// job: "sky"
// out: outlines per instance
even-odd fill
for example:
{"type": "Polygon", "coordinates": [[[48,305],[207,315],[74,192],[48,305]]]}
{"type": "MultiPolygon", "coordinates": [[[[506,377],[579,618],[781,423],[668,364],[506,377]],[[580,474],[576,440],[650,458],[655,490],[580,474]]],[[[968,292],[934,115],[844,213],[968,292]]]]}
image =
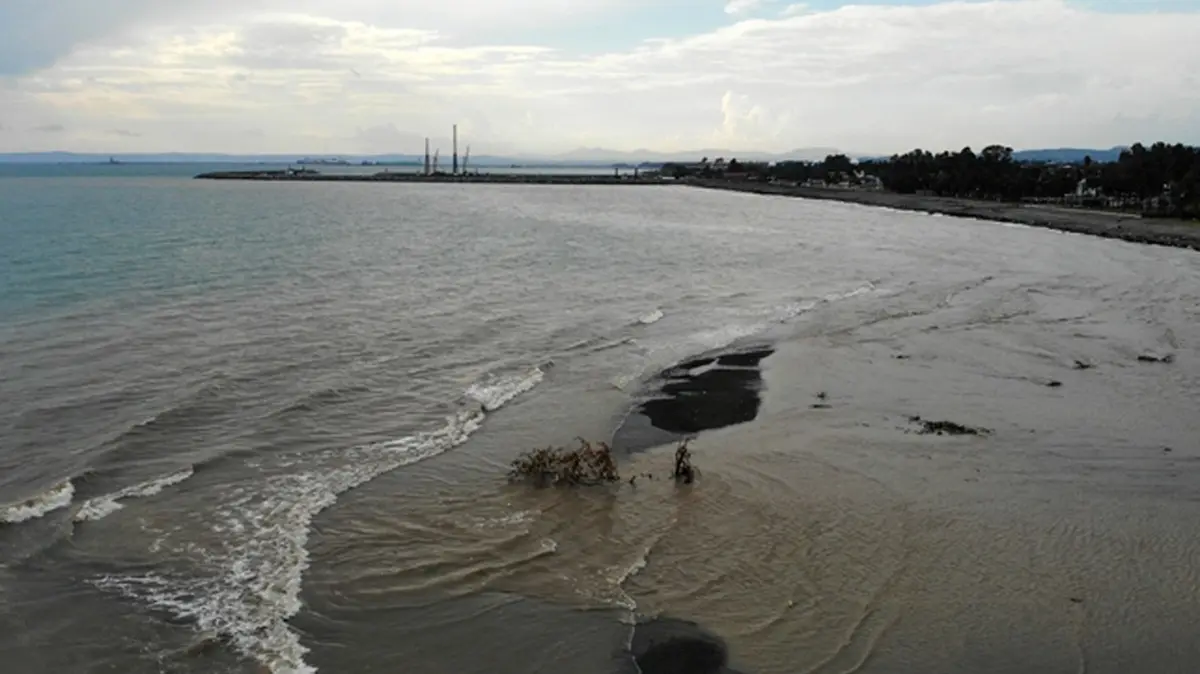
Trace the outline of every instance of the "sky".
{"type": "Polygon", "coordinates": [[[813,146],[867,154],[1002,144],[1017,148],[1110,146],[1156,141],[1200,143],[1200,0],[807,0],[149,0],[0,0],[0,151],[307,153],[320,154],[420,154],[426,135],[446,152],[451,123],[474,154],[557,154],[588,148],[674,152],[713,148],[778,152],[813,146]]]}

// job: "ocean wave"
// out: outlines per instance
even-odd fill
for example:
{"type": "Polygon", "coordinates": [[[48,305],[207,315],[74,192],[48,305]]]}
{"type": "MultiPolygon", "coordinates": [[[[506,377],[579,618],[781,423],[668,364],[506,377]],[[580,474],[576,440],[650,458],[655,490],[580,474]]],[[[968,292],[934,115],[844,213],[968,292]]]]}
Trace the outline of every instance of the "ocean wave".
{"type": "Polygon", "coordinates": [[[544,373],[540,367],[535,367],[524,374],[512,377],[490,377],[485,381],[474,384],[467,389],[466,396],[482,405],[485,411],[493,411],[501,407],[520,395],[530,390],[543,381],[544,373]]]}
{"type": "Polygon", "coordinates": [[[134,498],[142,498],[156,495],[166,488],[181,483],[194,475],[194,468],[190,466],[179,471],[124,488],[114,493],[90,499],[84,502],[73,518],[76,522],[95,521],[123,508],[121,501],[134,498]]]}
{"type": "Polygon", "coordinates": [[[874,282],[867,282],[848,291],[829,293],[816,300],[811,300],[789,304],[782,307],[775,313],[774,322],[779,323],[787,323],[821,306],[857,297],[875,292],[878,287],[874,282]]]}
{"type": "Polygon", "coordinates": [[[162,432],[170,432],[183,428],[188,428],[206,422],[216,415],[228,411],[229,407],[224,398],[242,383],[219,373],[200,386],[193,392],[164,409],[129,427],[117,440],[162,432]]]}
{"type": "Polygon", "coordinates": [[[103,577],[92,582],[98,587],[172,613],[182,619],[193,621],[199,631],[224,635],[233,648],[276,674],[313,674],[317,670],[303,660],[308,650],[287,621],[301,609],[300,592],[303,575],[309,564],[307,542],[313,517],[336,502],[339,495],[394,469],[439,455],[463,443],[485,422],[486,411],[495,410],[540,383],[544,375],[538,367],[513,377],[492,377],[469,388],[466,394],[481,404],[449,416],[442,427],[391,441],[316,454],[295,472],[275,475],[257,484],[227,489],[209,517],[209,525],[220,544],[199,552],[187,541],[155,543],[194,558],[200,556],[212,573],[199,578],[152,574],[103,577]]]}
{"type": "Polygon", "coordinates": [[[578,351],[585,348],[587,353],[597,353],[607,351],[629,345],[637,345],[637,340],[632,337],[625,337],[606,341],[599,338],[589,340],[585,340],[568,347],[567,351],[578,351]]]}
{"type": "Polygon", "coordinates": [[[356,396],[372,392],[369,387],[361,385],[351,385],[342,387],[330,387],[306,394],[274,413],[277,416],[284,416],[295,413],[309,413],[324,407],[342,404],[352,401],[356,396]]]}
{"type": "Polygon", "coordinates": [[[501,516],[493,517],[484,517],[468,516],[464,522],[469,528],[480,530],[487,530],[529,524],[535,517],[538,511],[528,510],[523,510],[501,516]]]}
{"type": "Polygon", "coordinates": [[[644,325],[651,325],[661,320],[665,315],[663,311],[659,309],[657,309],[638,318],[637,323],[644,325]]]}
{"type": "Polygon", "coordinates": [[[15,524],[42,517],[51,512],[67,507],[73,500],[75,489],[72,480],[67,479],[32,497],[22,502],[0,507],[0,523],[9,524],[15,524]]]}
{"type": "MultiPolygon", "coordinates": [[[[612,588],[612,595],[609,601],[616,606],[625,610],[626,614],[621,622],[631,626],[636,625],[638,605],[636,601],[624,587],[625,583],[646,568],[653,543],[642,549],[638,555],[627,565],[611,569],[608,578],[612,588]]],[[[629,635],[630,645],[632,638],[632,630],[629,635]]]]}
{"type": "Polygon", "coordinates": [[[714,328],[699,331],[671,342],[646,349],[646,360],[641,363],[637,370],[620,374],[610,379],[610,384],[618,390],[627,391],[647,376],[648,371],[696,354],[724,348],[742,340],[760,335],[769,330],[772,324],[786,324],[821,306],[876,292],[879,286],[873,281],[868,281],[846,291],[827,294],[818,299],[782,305],[754,319],[730,323],[714,328]]]}

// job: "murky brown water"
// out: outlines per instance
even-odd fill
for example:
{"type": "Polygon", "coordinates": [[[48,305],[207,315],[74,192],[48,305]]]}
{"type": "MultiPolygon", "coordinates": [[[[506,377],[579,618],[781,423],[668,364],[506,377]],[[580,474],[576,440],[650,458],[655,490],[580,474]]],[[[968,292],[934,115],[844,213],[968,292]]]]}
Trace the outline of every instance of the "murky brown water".
{"type": "Polygon", "coordinates": [[[626,674],[632,620],[664,615],[694,621],[727,640],[736,669],[748,674],[1189,673],[1197,671],[1200,553],[1200,259],[1194,253],[909,213],[693,190],[475,189],[206,185],[150,178],[99,184],[52,182],[4,187],[10,203],[29,203],[11,246],[27,277],[5,298],[22,319],[0,326],[3,517],[0,533],[0,653],[19,672],[321,673],[400,671],[410,674],[626,674]],[[575,436],[619,439],[624,474],[651,472],[656,478],[591,490],[539,490],[505,484],[506,463],[527,447],[570,443],[575,436]],[[693,444],[701,479],[686,488],[664,481],[673,450],[635,409],[676,430],[707,428],[693,444]],[[720,373],[694,357],[729,344],[769,349],[759,375],[720,373]],[[684,360],[703,371],[671,389],[696,405],[644,404],[662,385],[652,375],[684,360]],[[909,416],[990,429],[980,436],[921,435],[909,416]],[[69,222],[68,195],[109,216],[69,222]],[[64,239],[47,238],[41,214],[59,212],[64,239]],[[54,265],[64,254],[89,262],[69,274],[54,265]],[[759,397],[719,390],[732,385],[763,388],[759,397]]]}

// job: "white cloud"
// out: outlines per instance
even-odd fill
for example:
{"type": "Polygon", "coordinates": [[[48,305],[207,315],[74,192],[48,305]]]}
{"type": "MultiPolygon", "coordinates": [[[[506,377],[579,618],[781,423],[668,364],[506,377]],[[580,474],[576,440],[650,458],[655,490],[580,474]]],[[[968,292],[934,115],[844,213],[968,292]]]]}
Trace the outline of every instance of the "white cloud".
{"type": "Polygon", "coordinates": [[[956,2],[910,7],[857,5],[833,11],[785,9],[783,17],[750,19],[688,37],[650,40],[634,48],[587,53],[543,46],[533,39],[504,41],[483,36],[487,20],[511,27],[545,21],[578,22],[603,11],[615,16],[633,0],[518,0],[484,3],[483,17],[463,14],[464,1],[378,3],[365,0],[295,0],[287,6],[246,0],[249,10],[209,23],[164,21],[76,46],[53,66],[0,82],[0,106],[6,117],[0,149],[42,149],[48,136],[21,132],[36,125],[61,124],[55,146],[98,151],[177,149],[319,152],[420,152],[422,135],[442,135],[454,121],[477,153],[518,149],[545,153],[579,147],[687,149],[720,146],[743,151],[832,145],[850,151],[896,151],[914,147],[955,148],[1000,142],[1018,147],[1072,145],[1103,146],[1140,140],[1200,141],[1200,13],[1096,13],[1059,0],[956,2]],[[134,129],[138,135],[116,136],[111,129],[134,129]],[[497,6],[523,15],[508,18],[497,6]]]}
{"type": "Polygon", "coordinates": [[[754,10],[762,6],[763,0],[728,0],[724,9],[725,13],[734,15],[746,13],[754,10]]]}
{"type": "Polygon", "coordinates": [[[810,6],[806,3],[795,3],[787,5],[781,12],[780,16],[785,18],[797,16],[810,12],[810,6]]]}

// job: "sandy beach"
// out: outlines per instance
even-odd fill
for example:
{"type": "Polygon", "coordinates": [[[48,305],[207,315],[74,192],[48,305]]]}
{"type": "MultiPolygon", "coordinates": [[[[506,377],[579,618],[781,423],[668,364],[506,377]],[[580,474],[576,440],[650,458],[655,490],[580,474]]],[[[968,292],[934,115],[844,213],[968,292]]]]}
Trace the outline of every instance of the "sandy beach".
{"type": "Polygon", "coordinates": [[[1200,251],[1200,223],[1168,219],[1146,219],[1134,214],[1077,209],[1072,208],[970,200],[889,192],[774,185],[763,183],[692,179],[687,184],[702,188],[727,190],[765,195],[836,201],[871,206],[1005,222],[1141,243],[1187,248],[1200,251]]]}
{"type": "MultiPolygon", "coordinates": [[[[691,487],[646,489],[634,496],[648,512],[669,520],[651,540],[646,566],[625,586],[643,613],[691,616],[726,639],[738,667],[762,673],[823,672],[1180,672],[1200,657],[1184,633],[1199,620],[1195,548],[1188,530],[1200,510],[1185,496],[1190,460],[1164,450],[1152,425],[1187,433],[1172,411],[1122,429],[1095,416],[1112,375],[1045,364],[1045,381],[1067,381],[1062,387],[1045,386],[1037,375],[1000,384],[937,353],[937,340],[917,338],[901,349],[921,355],[898,359],[896,345],[864,348],[824,340],[783,343],[763,364],[763,410],[754,422],[702,434],[694,446],[705,480],[691,487]],[[920,414],[989,430],[978,436],[923,433],[909,418],[920,414]]],[[[660,470],[670,456],[669,446],[638,456],[635,464],[660,470]]],[[[929,325],[911,320],[907,341],[929,325]]],[[[1021,371],[1020,358],[1001,361],[1021,371]]]]}

